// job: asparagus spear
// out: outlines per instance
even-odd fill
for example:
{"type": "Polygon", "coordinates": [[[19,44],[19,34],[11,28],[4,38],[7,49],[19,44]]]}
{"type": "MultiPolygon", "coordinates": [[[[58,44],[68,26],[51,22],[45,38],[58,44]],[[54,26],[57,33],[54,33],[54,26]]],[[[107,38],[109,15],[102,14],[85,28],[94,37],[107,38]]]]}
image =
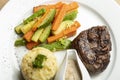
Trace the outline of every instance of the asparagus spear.
{"type": "Polygon", "coordinates": [[[24,24],[30,23],[29,22],[34,20],[36,18],[44,14],[46,10],[43,8],[34,13],[25,20],[24,19],[24,24]]]}
{"type": "Polygon", "coordinates": [[[72,11],[71,11],[67,13],[64,17],[63,21],[68,20],[73,20],[77,17],[77,13],[78,13],[77,9],[72,11]]]}
{"type": "Polygon", "coordinates": [[[70,48],[71,42],[71,41],[65,38],[62,38],[57,41],[52,43],[46,44],[44,44],[40,45],[40,46],[48,49],[52,51],[57,51],[66,49],[70,48]]]}
{"type": "MultiPolygon", "coordinates": [[[[15,29],[16,33],[20,34],[21,33],[21,29],[23,26],[28,24],[29,25],[28,23],[31,22],[30,24],[34,22],[33,20],[38,17],[42,16],[45,12],[45,9],[43,8],[33,14],[25,20],[23,21],[24,22],[15,27],[15,29]]],[[[26,25],[26,27],[27,27],[27,26],[26,25]]]]}
{"type": "Polygon", "coordinates": [[[22,39],[24,38],[20,38],[16,40],[14,44],[16,47],[19,46],[24,46],[26,44],[26,40],[22,39]]]}

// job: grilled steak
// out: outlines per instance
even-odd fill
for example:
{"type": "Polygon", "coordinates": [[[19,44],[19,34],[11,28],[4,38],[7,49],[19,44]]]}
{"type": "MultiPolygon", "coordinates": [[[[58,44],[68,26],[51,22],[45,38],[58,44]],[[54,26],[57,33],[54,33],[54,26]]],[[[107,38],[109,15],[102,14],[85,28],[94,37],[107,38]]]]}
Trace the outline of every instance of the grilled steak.
{"type": "Polygon", "coordinates": [[[107,26],[96,26],[94,27],[93,27],[87,30],[83,31],[74,39],[72,43],[72,47],[77,50],[79,56],[82,61],[89,72],[90,74],[94,74],[99,73],[105,70],[110,61],[110,53],[109,53],[111,50],[111,46],[110,35],[106,27],[107,26]]]}

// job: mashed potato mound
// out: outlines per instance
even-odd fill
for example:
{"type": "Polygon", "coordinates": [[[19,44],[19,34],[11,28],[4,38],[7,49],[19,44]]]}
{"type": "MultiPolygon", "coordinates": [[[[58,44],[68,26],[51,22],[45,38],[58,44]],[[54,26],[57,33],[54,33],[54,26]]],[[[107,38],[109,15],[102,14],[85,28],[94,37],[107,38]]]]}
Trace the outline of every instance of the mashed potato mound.
{"type": "Polygon", "coordinates": [[[25,79],[26,80],[49,80],[53,78],[57,70],[57,63],[56,58],[52,52],[47,49],[39,47],[38,47],[36,48],[35,48],[30,51],[23,57],[21,65],[21,69],[23,76],[25,79]],[[44,64],[43,68],[33,68],[32,62],[33,62],[38,54],[41,54],[46,56],[48,58],[43,62],[44,64]]]}

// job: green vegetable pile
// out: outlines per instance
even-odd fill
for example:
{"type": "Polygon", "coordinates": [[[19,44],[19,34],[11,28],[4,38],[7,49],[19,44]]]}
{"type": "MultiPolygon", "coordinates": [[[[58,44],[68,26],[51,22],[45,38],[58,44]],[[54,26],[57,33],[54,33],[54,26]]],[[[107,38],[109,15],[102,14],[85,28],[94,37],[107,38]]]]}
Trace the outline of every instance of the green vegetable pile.
{"type": "Polygon", "coordinates": [[[66,38],[62,38],[57,41],[52,43],[46,44],[41,44],[40,46],[48,49],[52,51],[57,51],[67,49],[71,47],[71,41],[66,38]]]}
{"type": "MultiPolygon", "coordinates": [[[[51,29],[54,21],[56,17],[57,9],[55,8],[51,8],[48,12],[46,8],[42,8],[35,12],[30,16],[24,20],[23,21],[23,22],[19,24],[19,25],[14,28],[14,29],[16,33],[19,37],[20,38],[16,39],[14,44],[16,47],[25,46],[26,46],[27,49],[31,49],[35,47],[40,46],[48,49],[52,51],[64,50],[65,49],[70,48],[71,41],[66,38],[62,38],[64,37],[55,40],[54,42],[48,42],[47,38],[48,39],[51,35],[56,35],[61,33],[61,32],[69,27],[74,24],[74,20],[76,17],[78,12],[77,10],[77,6],[76,8],[68,12],[64,15],[61,23],[60,24],[58,29],[54,31],[51,29]]],[[[35,62],[34,64],[36,64],[35,62]]]]}

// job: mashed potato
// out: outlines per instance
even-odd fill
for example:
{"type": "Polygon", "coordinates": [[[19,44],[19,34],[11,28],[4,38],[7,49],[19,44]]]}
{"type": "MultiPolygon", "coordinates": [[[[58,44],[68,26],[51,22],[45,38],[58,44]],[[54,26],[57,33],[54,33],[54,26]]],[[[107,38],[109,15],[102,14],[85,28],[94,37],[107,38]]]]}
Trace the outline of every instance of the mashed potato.
{"type": "Polygon", "coordinates": [[[23,76],[25,79],[26,80],[49,80],[54,77],[55,74],[57,70],[57,65],[56,58],[52,52],[47,49],[39,47],[38,47],[36,48],[35,48],[27,53],[23,58],[22,61],[21,65],[21,69],[23,76]],[[44,64],[43,68],[33,68],[33,65],[32,64],[38,54],[41,54],[46,56],[48,58],[43,62],[44,64]]]}

